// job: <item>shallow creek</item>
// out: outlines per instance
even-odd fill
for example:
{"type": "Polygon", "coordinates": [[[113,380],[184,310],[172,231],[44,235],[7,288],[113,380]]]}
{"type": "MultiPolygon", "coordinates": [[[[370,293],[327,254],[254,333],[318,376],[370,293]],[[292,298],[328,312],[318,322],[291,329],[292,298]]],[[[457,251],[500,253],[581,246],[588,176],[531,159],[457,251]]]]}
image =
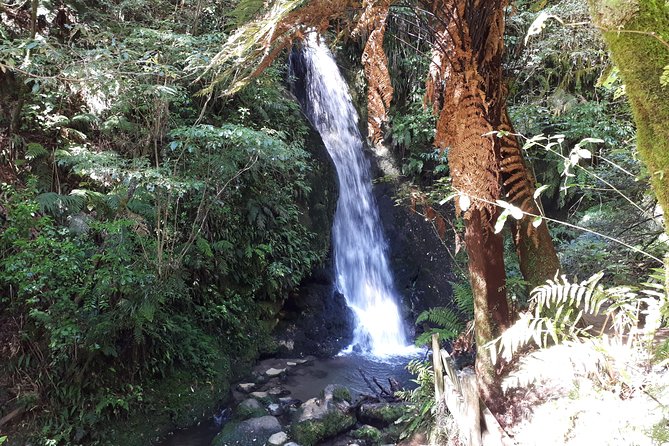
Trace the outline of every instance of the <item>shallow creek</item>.
{"type": "MultiPolygon", "coordinates": [[[[303,401],[319,396],[324,388],[330,384],[338,384],[347,387],[351,392],[354,399],[363,394],[372,394],[360,371],[364,372],[368,379],[376,378],[384,387],[388,388],[388,378],[392,377],[405,387],[412,388],[411,375],[405,370],[405,365],[412,358],[404,357],[393,357],[385,359],[374,358],[352,354],[326,359],[317,359],[311,358],[305,363],[288,368],[281,378],[281,387],[290,393],[290,397],[303,401]]],[[[199,425],[176,431],[156,446],[209,446],[216,435],[222,427],[222,423],[213,419],[203,420],[199,425]]],[[[260,374],[272,367],[282,367],[290,360],[280,359],[266,359],[254,367],[254,374],[260,374]]],[[[222,408],[221,413],[230,413],[229,408],[222,408]]],[[[249,382],[253,381],[254,376],[249,376],[249,382]]],[[[235,403],[231,402],[231,409],[235,403]]]]}

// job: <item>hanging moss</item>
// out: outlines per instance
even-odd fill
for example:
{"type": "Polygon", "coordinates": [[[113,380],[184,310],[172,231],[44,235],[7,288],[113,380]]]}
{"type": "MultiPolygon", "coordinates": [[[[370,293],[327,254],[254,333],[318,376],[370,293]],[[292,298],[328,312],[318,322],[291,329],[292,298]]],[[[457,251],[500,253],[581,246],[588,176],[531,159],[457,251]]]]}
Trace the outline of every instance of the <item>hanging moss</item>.
{"type": "Polygon", "coordinates": [[[665,67],[669,65],[669,4],[663,0],[589,0],[591,12],[596,24],[601,28],[614,60],[620,70],[633,111],[637,129],[637,146],[641,158],[648,168],[653,188],[660,204],[666,211],[669,207],[669,86],[662,87],[660,79],[665,67]]]}

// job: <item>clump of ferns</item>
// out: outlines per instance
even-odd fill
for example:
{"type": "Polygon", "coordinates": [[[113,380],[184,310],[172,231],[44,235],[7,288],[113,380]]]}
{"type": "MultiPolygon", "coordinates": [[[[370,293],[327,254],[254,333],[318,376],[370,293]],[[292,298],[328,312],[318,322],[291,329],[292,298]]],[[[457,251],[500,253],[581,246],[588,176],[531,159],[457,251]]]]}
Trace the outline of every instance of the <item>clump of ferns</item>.
{"type": "Polygon", "coordinates": [[[572,282],[564,275],[532,290],[529,311],[520,313],[517,321],[499,337],[487,344],[494,363],[500,358],[509,363],[521,352],[533,347],[539,349],[520,358],[516,368],[503,384],[506,389],[529,385],[534,382],[556,377],[563,372],[573,377],[577,375],[595,377],[600,384],[621,383],[638,388],[638,377],[644,374],[642,369],[650,366],[651,347],[655,331],[660,327],[667,312],[667,299],[660,271],[656,271],[648,282],[637,286],[623,286],[605,289],[600,283],[603,276],[601,272],[581,282],[572,282]],[[550,364],[552,367],[537,367],[538,364],[550,364]]]}
{"type": "Polygon", "coordinates": [[[434,392],[434,374],[431,362],[419,360],[411,360],[407,366],[407,370],[416,377],[412,380],[418,386],[411,390],[402,390],[395,393],[397,397],[407,402],[409,410],[399,419],[394,423],[404,426],[400,438],[405,439],[416,433],[422,432],[426,433],[430,444],[451,444],[447,439],[457,434],[457,428],[452,417],[448,416],[444,401],[441,402],[442,406],[437,405],[434,392]]]}

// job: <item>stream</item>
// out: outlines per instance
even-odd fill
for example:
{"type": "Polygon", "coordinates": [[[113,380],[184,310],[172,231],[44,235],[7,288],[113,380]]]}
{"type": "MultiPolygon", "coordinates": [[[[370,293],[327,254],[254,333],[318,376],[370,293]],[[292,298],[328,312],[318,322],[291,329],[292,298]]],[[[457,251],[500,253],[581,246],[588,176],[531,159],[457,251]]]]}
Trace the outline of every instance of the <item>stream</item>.
{"type": "MultiPolygon", "coordinates": [[[[339,384],[348,388],[355,399],[364,394],[372,393],[360,372],[361,369],[369,379],[374,378],[387,387],[389,378],[393,378],[408,389],[414,388],[415,384],[411,381],[412,377],[405,368],[406,364],[412,359],[422,357],[418,354],[410,357],[397,356],[381,359],[355,354],[349,354],[325,359],[314,359],[289,371],[282,380],[282,387],[289,391],[291,397],[304,401],[318,396],[328,384],[339,384]]],[[[199,424],[185,429],[175,431],[168,437],[155,445],[157,446],[210,446],[211,442],[222,427],[221,423],[212,418],[203,421],[199,424]]],[[[226,413],[230,413],[230,408],[222,408],[221,413],[227,409],[226,413]]]]}

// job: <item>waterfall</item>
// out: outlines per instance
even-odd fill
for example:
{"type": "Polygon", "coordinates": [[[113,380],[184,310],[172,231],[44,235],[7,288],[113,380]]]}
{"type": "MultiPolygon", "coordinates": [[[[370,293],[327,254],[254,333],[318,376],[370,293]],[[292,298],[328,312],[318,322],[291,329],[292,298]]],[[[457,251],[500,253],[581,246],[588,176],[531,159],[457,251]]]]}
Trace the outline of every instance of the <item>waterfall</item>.
{"type": "Polygon", "coordinates": [[[304,112],[320,135],[335,165],[338,178],[339,194],[333,227],[333,239],[336,286],[345,297],[356,318],[356,325],[353,342],[345,351],[359,351],[376,356],[386,356],[407,353],[412,349],[407,344],[407,336],[397,304],[398,300],[388,262],[387,249],[376,203],[372,193],[369,162],[363,154],[364,144],[358,128],[358,115],[352,103],[348,88],[332,55],[322,39],[314,33],[310,33],[300,54],[295,51],[291,57],[291,69],[301,87],[298,92],[304,112]]]}

